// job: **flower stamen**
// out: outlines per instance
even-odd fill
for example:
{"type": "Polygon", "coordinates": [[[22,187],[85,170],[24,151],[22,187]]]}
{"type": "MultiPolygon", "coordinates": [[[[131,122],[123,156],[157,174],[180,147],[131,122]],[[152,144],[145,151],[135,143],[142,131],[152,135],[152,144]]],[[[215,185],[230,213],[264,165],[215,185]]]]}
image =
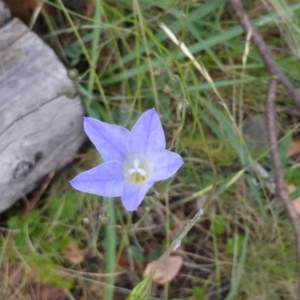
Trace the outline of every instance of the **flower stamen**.
{"type": "Polygon", "coordinates": [[[143,184],[148,180],[150,176],[152,171],[152,167],[150,162],[147,158],[137,154],[130,154],[125,161],[123,165],[124,175],[125,179],[130,183],[135,185],[139,185],[143,184]]]}
{"type": "Polygon", "coordinates": [[[131,168],[129,171],[129,175],[133,175],[134,173],[139,174],[143,176],[145,176],[147,173],[144,169],[139,167],[140,162],[139,161],[137,158],[135,161],[134,159],[134,168],[131,168]]]}

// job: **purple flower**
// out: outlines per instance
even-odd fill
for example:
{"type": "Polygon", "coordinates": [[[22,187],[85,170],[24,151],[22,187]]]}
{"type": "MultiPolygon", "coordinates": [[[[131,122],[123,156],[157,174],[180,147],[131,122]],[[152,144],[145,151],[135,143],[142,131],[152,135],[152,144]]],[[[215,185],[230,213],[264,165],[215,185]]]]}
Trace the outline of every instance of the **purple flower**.
{"type": "Polygon", "coordinates": [[[104,163],[80,174],[70,181],[71,185],[77,190],[106,197],[116,197],[121,196],[124,207],[129,211],[133,211],[137,209],[148,190],[152,187],[155,182],[169,178],[178,170],[183,163],[181,156],[173,152],[166,150],[165,136],[163,130],[159,117],[154,108],[147,111],[138,119],[131,132],[125,128],[120,126],[108,124],[90,117],[84,118],[84,128],[86,133],[97,149],[105,161],[104,163]]]}

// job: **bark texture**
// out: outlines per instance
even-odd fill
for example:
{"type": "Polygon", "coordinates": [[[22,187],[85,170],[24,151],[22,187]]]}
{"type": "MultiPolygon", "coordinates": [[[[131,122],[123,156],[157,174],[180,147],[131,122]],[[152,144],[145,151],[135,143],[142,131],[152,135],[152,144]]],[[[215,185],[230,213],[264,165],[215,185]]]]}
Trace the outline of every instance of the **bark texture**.
{"type": "Polygon", "coordinates": [[[39,180],[51,171],[64,165],[77,152],[85,137],[82,126],[83,109],[80,99],[77,95],[72,81],[68,78],[66,69],[58,59],[52,49],[45,44],[39,37],[28,29],[22,22],[17,19],[10,20],[9,12],[0,0],[0,167],[0,213],[8,208],[34,188],[39,180]]]}

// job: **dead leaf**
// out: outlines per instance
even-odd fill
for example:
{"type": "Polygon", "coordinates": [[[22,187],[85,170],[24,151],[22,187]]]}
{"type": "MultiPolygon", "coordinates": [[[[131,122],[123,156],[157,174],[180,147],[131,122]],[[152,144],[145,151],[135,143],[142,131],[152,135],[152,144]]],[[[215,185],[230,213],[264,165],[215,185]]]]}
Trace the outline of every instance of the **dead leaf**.
{"type": "Polygon", "coordinates": [[[43,10],[47,12],[49,15],[49,13],[54,14],[55,9],[46,3],[42,3],[38,0],[6,0],[5,2],[9,9],[10,9],[12,16],[20,18],[25,24],[29,24],[30,21],[34,10],[40,5],[42,5],[43,10]]]}
{"type": "MultiPolygon", "coordinates": [[[[165,259],[156,269],[152,280],[157,283],[161,284],[165,284],[165,283],[170,281],[176,277],[180,270],[183,262],[183,257],[179,255],[173,255],[175,256],[170,256],[165,259]]],[[[148,264],[145,269],[143,276],[146,277],[153,269],[157,261],[153,261],[148,264]]]]}
{"type": "Polygon", "coordinates": [[[29,290],[29,294],[27,295],[27,299],[29,300],[33,299],[44,300],[65,300],[67,296],[65,292],[60,288],[56,286],[48,284],[32,283],[30,288],[27,290],[29,290]]]}
{"type": "Polygon", "coordinates": [[[300,153],[300,140],[298,139],[293,139],[291,142],[287,155],[287,157],[291,157],[295,155],[300,153]]]}
{"type": "MultiPolygon", "coordinates": [[[[17,294],[20,290],[20,286],[25,291],[22,299],[31,300],[31,299],[42,300],[62,300],[69,299],[63,289],[57,286],[51,284],[43,283],[39,283],[36,279],[38,272],[31,270],[26,272],[25,267],[21,264],[10,264],[7,262],[3,262],[0,269],[0,299],[7,299],[8,292],[17,294]]],[[[13,297],[8,299],[14,299],[13,297]]]]}
{"type": "Polygon", "coordinates": [[[23,267],[20,265],[14,264],[10,264],[7,262],[3,262],[0,269],[0,282],[2,283],[0,287],[0,295],[3,289],[7,288],[9,286],[16,286],[21,284],[25,274],[23,267]]]}
{"type": "Polygon", "coordinates": [[[64,255],[66,259],[72,263],[77,264],[81,263],[82,262],[84,258],[83,254],[81,250],[79,250],[77,243],[73,242],[70,242],[67,246],[67,250],[64,255]]]}

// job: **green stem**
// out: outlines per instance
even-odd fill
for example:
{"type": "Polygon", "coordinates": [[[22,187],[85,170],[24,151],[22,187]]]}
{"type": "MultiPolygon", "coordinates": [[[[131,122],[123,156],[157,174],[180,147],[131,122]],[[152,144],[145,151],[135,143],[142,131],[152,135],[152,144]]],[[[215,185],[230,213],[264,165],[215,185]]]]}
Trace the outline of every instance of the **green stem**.
{"type": "Polygon", "coordinates": [[[115,223],[116,223],[114,203],[113,199],[109,198],[103,198],[107,206],[107,213],[110,219],[110,221],[106,228],[105,250],[106,254],[106,273],[109,275],[106,277],[106,281],[107,287],[103,299],[106,300],[112,300],[114,296],[114,289],[115,277],[114,277],[116,257],[116,236],[115,223]]]}
{"type": "Polygon", "coordinates": [[[152,270],[153,274],[154,274],[157,268],[159,267],[160,263],[164,261],[171,253],[173,251],[179,248],[183,239],[195,224],[199,221],[201,217],[204,213],[204,209],[200,209],[194,216],[191,220],[189,220],[182,232],[178,235],[178,236],[171,244],[158,260],[156,261],[155,265],[152,270]]]}

